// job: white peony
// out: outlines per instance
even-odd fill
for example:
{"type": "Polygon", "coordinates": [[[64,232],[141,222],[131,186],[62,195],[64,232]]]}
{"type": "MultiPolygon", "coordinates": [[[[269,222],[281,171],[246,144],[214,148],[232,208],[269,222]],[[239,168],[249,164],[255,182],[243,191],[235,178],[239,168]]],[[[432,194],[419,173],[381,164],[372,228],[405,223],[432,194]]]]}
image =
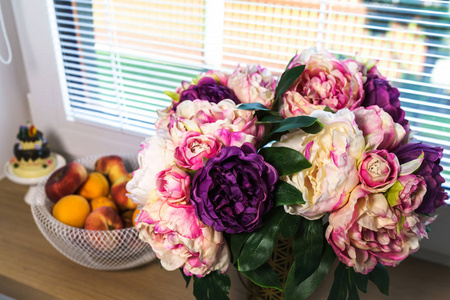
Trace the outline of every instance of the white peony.
{"type": "Polygon", "coordinates": [[[310,220],[318,219],[328,212],[338,209],[347,203],[350,192],[359,182],[357,166],[363,155],[365,147],[365,141],[362,131],[356,126],[354,113],[347,109],[343,109],[335,113],[317,110],[311,113],[311,117],[316,117],[325,127],[317,134],[309,134],[301,130],[287,134],[281,138],[280,142],[274,143],[273,147],[287,147],[301,152],[313,166],[297,173],[281,177],[281,179],[294,186],[302,192],[305,203],[285,206],[286,213],[301,215],[310,220]]]}
{"type": "Polygon", "coordinates": [[[133,172],[133,178],[128,183],[126,187],[128,194],[127,196],[134,202],[141,205],[145,205],[150,196],[151,193],[155,191],[156,187],[156,174],[166,169],[174,164],[174,153],[175,147],[172,141],[169,139],[157,135],[147,138],[141,145],[141,149],[138,154],[138,158],[139,168],[133,172]]]}

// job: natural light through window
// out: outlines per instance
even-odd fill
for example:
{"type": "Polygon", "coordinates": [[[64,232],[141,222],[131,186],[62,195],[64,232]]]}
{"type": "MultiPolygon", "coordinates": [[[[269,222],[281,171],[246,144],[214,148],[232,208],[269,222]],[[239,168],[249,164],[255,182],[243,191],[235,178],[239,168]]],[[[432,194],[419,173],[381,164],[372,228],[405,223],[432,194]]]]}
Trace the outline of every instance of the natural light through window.
{"type": "Polygon", "coordinates": [[[450,179],[450,81],[447,75],[450,65],[450,14],[448,1],[435,1],[353,0],[339,1],[273,0],[269,1],[211,0],[130,1],[122,0],[54,0],[54,9],[58,26],[58,38],[63,56],[64,78],[67,86],[66,105],[67,118],[75,121],[102,124],[127,132],[136,132],[147,135],[152,133],[158,110],[166,107],[171,101],[162,92],[175,90],[182,80],[189,80],[201,72],[211,69],[231,70],[241,63],[257,63],[269,68],[274,74],[281,74],[290,58],[296,53],[311,47],[328,50],[339,58],[358,54],[367,59],[381,59],[377,67],[401,93],[402,106],[418,140],[444,148],[443,167],[448,189],[450,179]]]}

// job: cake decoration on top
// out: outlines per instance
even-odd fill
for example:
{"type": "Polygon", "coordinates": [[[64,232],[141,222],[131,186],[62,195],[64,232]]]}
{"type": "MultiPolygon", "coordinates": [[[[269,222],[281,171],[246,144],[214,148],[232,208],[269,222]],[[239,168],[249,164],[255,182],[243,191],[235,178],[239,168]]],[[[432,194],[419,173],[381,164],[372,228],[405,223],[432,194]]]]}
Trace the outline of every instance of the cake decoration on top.
{"type": "Polygon", "coordinates": [[[25,178],[34,178],[46,175],[53,171],[56,165],[55,157],[52,155],[47,142],[43,137],[42,132],[38,130],[34,125],[27,123],[27,125],[20,125],[18,135],[16,136],[18,140],[13,149],[14,157],[9,161],[12,167],[13,173],[17,176],[25,178]]]}

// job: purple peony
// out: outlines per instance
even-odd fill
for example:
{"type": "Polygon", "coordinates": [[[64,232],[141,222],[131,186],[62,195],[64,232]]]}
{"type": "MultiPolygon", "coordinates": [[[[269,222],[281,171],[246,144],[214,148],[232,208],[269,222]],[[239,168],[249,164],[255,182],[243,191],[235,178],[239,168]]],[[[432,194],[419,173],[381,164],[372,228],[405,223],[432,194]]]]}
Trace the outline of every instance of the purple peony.
{"type": "Polygon", "coordinates": [[[220,84],[214,79],[210,77],[204,77],[198,81],[197,85],[191,85],[185,90],[181,91],[179,102],[175,103],[173,109],[175,110],[178,104],[186,100],[191,100],[191,101],[199,99],[211,102],[218,103],[225,99],[230,99],[237,104],[241,103],[240,102],[235,95],[232,90],[225,86],[220,84]]]}
{"type": "Polygon", "coordinates": [[[209,159],[203,168],[194,177],[191,190],[191,202],[195,208],[197,217],[205,224],[211,226],[217,231],[230,233],[251,232],[257,229],[261,222],[262,218],[273,206],[272,192],[279,175],[275,168],[264,161],[263,157],[256,153],[254,146],[249,143],[245,143],[239,148],[234,146],[222,148],[219,156],[209,159]]]}
{"type": "Polygon", "coordinates": [[[367,76],[367,80],[364,85],[365,96],[361,106],[368,107],[374,105],[378,106],[388,113],[392,118],[394,122],[399,123],[405,130],[407,134],[409,131],[409,122],[405,118],[405,114],[404,110],[400,106],[400,101],[399,99],[400,93],[397,88],[391,86],[387,80],[379,76],[375,73],[369,73],[367,76]]]}
{"type": "Polygon", "coordinates": [[[446,181],[439,173],[444,169],[439,164],[443,154],[443,149],[439,147],[434,147],[420,143],[411,143],[399,147],[395,152],[400,163],[403,164],[419,157],[423,151],[424,155],[424,159],[419,169],[413,175],[419,175],[423,177],[426,183],[427,190],[424,196],[421,205],[414,211],[418,213],[432,213],[439,207],[443,205],[448,197],[442,185],[446,181]]]}

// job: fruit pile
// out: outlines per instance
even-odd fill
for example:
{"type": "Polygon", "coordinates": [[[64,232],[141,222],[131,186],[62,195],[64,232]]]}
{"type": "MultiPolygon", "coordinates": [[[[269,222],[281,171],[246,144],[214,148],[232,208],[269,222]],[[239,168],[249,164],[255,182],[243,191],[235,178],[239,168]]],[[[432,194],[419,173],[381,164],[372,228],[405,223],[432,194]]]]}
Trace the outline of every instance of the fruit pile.
{"type": "Polygon", "coordinates": [[[71,162],[53,172],[45,184],[45,192],[48,199],[54,203],[52,210],[53,216],[61,222],[70,226],[92,230],[109,230],[120,229],[134,226],[134,221],[139,211],[136,204],[131,201],[126,195],[126,185],[132,177],[127,171],[120,156],[112,155],[101,157],[96,161],[94,171],[89,173],[84,166],[76,162],[71,162]]]}

